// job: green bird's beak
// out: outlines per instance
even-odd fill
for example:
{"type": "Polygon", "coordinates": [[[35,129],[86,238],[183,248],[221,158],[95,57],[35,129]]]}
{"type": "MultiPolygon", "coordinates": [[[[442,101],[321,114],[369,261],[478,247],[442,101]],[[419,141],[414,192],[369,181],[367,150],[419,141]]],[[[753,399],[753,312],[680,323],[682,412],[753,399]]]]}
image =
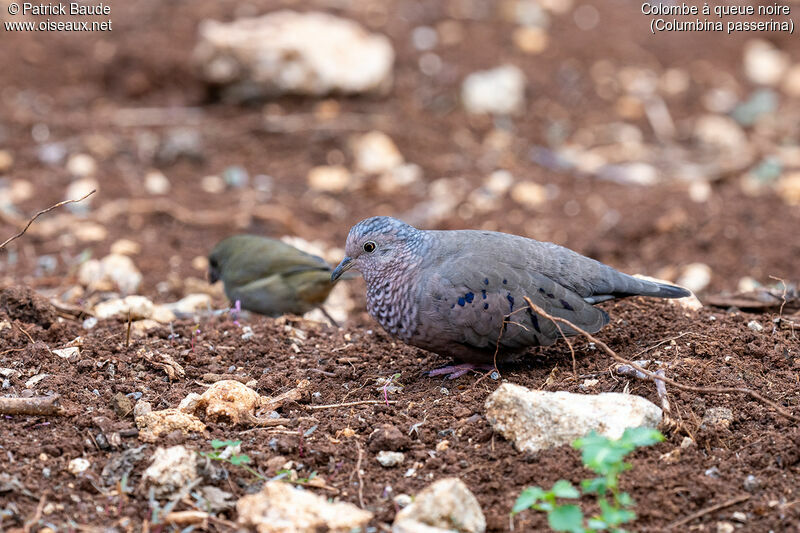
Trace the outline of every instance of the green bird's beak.
{"type": "Polygon", "coordinates": [[[348,270],[352,267],[352,258],[348,256],[345,256],[338,266],[334,270],[331,275],[331,282],[335,282],[337,280],[348,270]]]}

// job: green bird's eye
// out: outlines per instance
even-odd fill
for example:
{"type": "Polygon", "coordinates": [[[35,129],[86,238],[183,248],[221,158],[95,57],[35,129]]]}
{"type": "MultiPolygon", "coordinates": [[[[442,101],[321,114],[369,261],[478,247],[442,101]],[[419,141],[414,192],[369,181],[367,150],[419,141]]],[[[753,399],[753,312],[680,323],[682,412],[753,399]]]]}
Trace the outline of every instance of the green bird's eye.
{"type": "Polygon", "coordinates": [[[372,241],[368,241],[364,243],[363,248],[364,251],[369,253],[373,252],[376,248],[376,244],[372,241]]]}

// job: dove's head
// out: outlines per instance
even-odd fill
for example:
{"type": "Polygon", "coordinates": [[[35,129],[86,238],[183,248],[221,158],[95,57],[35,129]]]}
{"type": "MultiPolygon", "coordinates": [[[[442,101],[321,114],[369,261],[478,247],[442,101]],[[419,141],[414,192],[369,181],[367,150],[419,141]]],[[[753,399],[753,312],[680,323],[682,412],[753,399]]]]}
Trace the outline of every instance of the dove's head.
{"type": "Polygon", "coordinates": [[[394,272],[405,270],[415,256],[419,257],[420,249],[424,242],[424,232],[394,218],[381,216],[364,219],[352,227],[348,235],[345,248],[345,257],[333,272],[331,278],[333,282],[346,271],[352,268],[361,272],[367,280],[394,272]]]}

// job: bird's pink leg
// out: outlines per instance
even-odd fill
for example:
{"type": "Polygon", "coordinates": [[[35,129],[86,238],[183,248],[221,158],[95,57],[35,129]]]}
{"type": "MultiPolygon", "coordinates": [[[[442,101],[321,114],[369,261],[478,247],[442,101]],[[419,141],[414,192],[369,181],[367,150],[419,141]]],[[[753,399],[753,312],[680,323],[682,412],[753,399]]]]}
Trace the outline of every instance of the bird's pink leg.
{"type": "Polygon", "coordinates": [[[447,379],[453,380],[466,374],[472,370],[493,370],[494,366],[487,364],[481,364],[463,363],[465,364],[452,365],[443,367],[426,372],[426,375],[430,377],[441,375],[447,375],[447,379]]]}

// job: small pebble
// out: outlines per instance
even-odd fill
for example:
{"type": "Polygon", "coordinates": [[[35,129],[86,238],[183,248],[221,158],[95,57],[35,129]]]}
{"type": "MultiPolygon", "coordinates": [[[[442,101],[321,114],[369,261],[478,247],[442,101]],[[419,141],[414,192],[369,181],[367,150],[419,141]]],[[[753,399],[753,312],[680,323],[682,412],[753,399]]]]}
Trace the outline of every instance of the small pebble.
{"type": "Polygon", "coordinates": [[[748,328],[756,332],[762,332],[764,328],[759,322],[755,320],[751,320],[747,325],[748,328]]]}
{"type": "Polygon", "coordinates": [[[720,474],[720,473],[719,469],[715,466],[708,469],[704,472],[705,475],[710,478],[715,479],[719,478],[720,474]]]}
{"type": "Polygon", "coordinates": [[[68,465],[68,469],[72,474],[77,475],[87,470],[90,466],[90,462],[83,458],[75,458],[70,461],[68,465]]]}
{"type": "Polygon", "coordinates": [[[83,329],[88,330],[90,330],[96,326],[99,320],[95,317],[89,317],[84,320],[82,324],[83,329]]]}
{"type": "Polygon", "coordinates": [[[404,461],[405,457],[402,452],[386,451],[381,451],[377,453],[376,459],[383,467],[388,468],[396,466],[400,464],[404,461]]]}
{"type": "Polygon", "coordinates": [[[447,388],[443,387],[440,389],[440,393],[444,395],[449,395],[449,390],[447,388]]]}
{"type": "Polygon", "coordinates": [[[743,483],[743,488],[749,492],[752,492],[756,490],[760,487],[760,482],[755,476],[751,474],[746,477],[743,483]]]}
{"type": "Polygon", "coordinates": [[[747,515],[740,511],[739,511],[732,513],[731,519],[736,520],[738,522],[739,522],[743,523],[747,521],[747,515]]]}
{"type": "Polygon", "coordinates": [[[241,336],[242,340],[248,340],[254,337],[254,333],[251,327],[249,326],[244,326],[242,329],[243,333],[241,336]]]}

